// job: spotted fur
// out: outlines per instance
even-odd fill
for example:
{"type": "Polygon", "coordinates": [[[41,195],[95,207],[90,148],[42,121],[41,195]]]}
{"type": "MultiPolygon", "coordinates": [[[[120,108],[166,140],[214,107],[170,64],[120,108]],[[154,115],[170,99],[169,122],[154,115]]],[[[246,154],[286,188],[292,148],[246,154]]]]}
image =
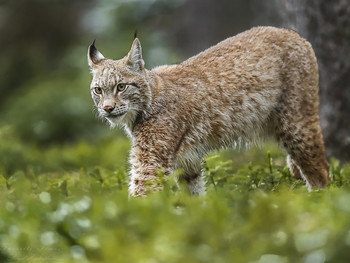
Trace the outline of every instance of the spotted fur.
{"type": "Polygon", "coordinates": [[[144,196],[148,187],[153,190],[162,188],[157,176],[159,169],[168,174],[180,168],[184,171],[178,178],[187,185],[190,192],[198,194],[205,190],[201,169],[201,163],[204,155],[209,151],[250,143],[255,143],[268,136],[274,136],[288,153],[288,165],[292,173],[298,178],[304,179],[309,186],[325,187],[329,177],[328,168],[318,114],[318,70],[316,58],[310,43],[291,30],[268,27],[257,27],[228,39],[179,64],[160,66],[148,71],[144,66],[140,41],[136,38],[133,43],[130,52],[120,60],[106,59],[92,44],[88,51],[88,60],[92,72],[91,93],[99,114],[113,126],[122,125],[131,139],[132,145],[129,159],[131,166],[129,191],[132,196],[144,196]],[[118,91],[118,83],[126,85],[124,91],[118,91]],[[102,94],[97,94],[95,88],[102,88],[102,94]]]}

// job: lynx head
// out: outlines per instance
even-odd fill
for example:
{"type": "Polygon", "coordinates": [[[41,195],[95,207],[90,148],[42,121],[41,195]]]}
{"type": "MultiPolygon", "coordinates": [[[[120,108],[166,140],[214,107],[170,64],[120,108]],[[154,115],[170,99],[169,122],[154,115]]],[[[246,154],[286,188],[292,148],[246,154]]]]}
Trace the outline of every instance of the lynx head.
{"type": "Polygon", "coordinates": [[[147,79],[147,72],[144,66],[144,61],[142,58],[142,51],[140,41],[135,37],[130,51],[125,57],[119,60],[114,60],[106,58],[95,48],[95,41],[88,47],[88,61],[93,77],[90,87],[91,95],[97,108],[100,117],[107,120],[112,127],[121,124],[130,129],[132,128],[137,117],[141,117],[146,114],[151,103],[151,92],[149,83],[147,79]]]}

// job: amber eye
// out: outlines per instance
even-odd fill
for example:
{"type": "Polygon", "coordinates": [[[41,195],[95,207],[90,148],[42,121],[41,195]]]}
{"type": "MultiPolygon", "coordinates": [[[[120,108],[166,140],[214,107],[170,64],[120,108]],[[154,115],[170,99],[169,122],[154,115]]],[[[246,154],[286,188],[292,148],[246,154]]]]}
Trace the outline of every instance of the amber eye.
{"type": "Polygon", "coordinates": [[[94,89],[95,93],[99,95],[102,94],[102,88],[98,87],[95,87],[94,89]]]}
{"type": "Polygon", "coordinates": [[[126,84],[118,84],[117,87],[117,91],[119,91],[120,92],[125,90],[126,88],[126,84]]]}

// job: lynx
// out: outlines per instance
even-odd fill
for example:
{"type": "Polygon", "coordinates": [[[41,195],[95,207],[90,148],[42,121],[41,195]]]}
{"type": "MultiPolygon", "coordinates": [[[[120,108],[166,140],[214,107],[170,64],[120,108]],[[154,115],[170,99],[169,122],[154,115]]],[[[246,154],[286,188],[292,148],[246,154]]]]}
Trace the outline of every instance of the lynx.
{"type": "Polygon", "coordinates": [[[117,60],[107,59],[95,48],[95,42],[88,47],[88,62],[93,76],[90,88],[92,97],[101,118],[105,119],[113,127],[121,125],[131,139],[129,192],[131,196],[145,196],[148,188],[153,191],[163,189],[157,181],[158,170],[162,170],[166,175],[179,168],[183,172],[178,178],[192,194],[199,194],[206,190],[202,172],[202,159],[208,151],[236,146],[238,142],[255,143],[267,137],[275,137],[287,153],[287,164],[291,172],[296,178],[304,180],[309,187],[325,187],[329,178],[329,166],[326,159],[318,112],[318,68],[316,58],[310,43],[291,30],[271,27],[257,27],[227,39],[179,64],[159,66],[151,70],[145,68],[140,41],[135,37],[129,52],[124,58],[117,60]]]}

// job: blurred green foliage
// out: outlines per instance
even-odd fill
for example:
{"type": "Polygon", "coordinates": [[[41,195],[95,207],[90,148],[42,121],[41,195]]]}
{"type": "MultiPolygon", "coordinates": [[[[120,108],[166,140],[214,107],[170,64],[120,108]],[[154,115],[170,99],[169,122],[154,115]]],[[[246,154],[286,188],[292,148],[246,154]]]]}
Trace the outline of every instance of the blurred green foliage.
{"type": "MultiPolygon", "coordinates": [[[[98,131],[96,119],[89,96],[87,85],[82,83],[79,79],[59,79],[54,81],[46,80],[41,80],[40,82],[30,83],[25,87],[14,94],[11,100],[5,101],[4,108],[9,109],[3,113],[4,119],[18,130],[18,134],[23,138],[34,141],[41,142],[72,140],[84,137],[92,138],[98,131]]],[[[85,78],[90,78],[86,73],[85,78]]]]}
{"type": "Polygon", "coordinates": [[[127,165],[127,154],[130,144],[126,138],[119,136],[112,132],[109,136],[90,141],[83,140],[73,143],[57,144],[49,146],[42,146],[31,141],[21,140],[16,131],[9,127],[0,129],[0,171],[5,178],[9,178],[19,171],[23,173],[32,174],[33,178],[35,173],[62,172],[66,170],[78,170],[85,167],[92,167],[102,165],[107,169],[113,170],[127,165]]]}
{"type": "Polygon", "coordinates": [[[208,156],[203,166],[207,184],[207,194],[203,196],[190,196],[179,188],[173,175],[167,178],[163,192],[154,193],[143,199],[128,199],[127,156],[130,142],[124,137],[108,136],[91,143],[84,141],[43,147],[21,139],[11,127],[0,129],[0,158],[2,162],[0,169],[0,262],[7,262],[214,262],[274,262],[278,263],[313,262],[349,262],[350,230],[350,165],[341,166],[336,160],[332,160],[331,167],[332,179],[327,189],[309,192],[303,182],[295,180],[284,165],[278,164],[285,156],[274,144],[268,144],[259,149],[247,151],[226,151],[221,154],[213,153],[208,156]],[[243,155],[247,160],[233,166],[232,155],[239,157],[243,155]]]}

